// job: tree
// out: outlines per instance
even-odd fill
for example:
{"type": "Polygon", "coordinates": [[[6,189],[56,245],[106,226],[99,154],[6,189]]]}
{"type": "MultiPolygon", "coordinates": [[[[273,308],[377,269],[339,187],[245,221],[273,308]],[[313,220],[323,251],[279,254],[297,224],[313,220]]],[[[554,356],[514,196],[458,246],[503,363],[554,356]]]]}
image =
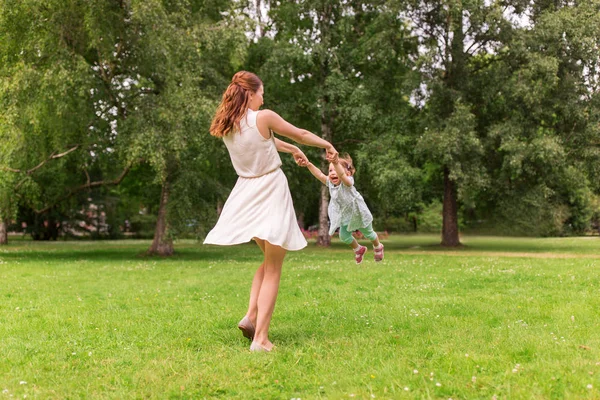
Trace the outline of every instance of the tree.
{"type": "MultiPolygon", "coordinates": [[[[54,184],[69,196],[79,190],[111,183],[119,183],[124,174],[115,179],[92,180],[87,173],[89,163],[99,163],[112,169],[119,164],[126,174],[133,165],[142,161],[151,165],[156,172],[156,181],[162,186],[155,237],[148,253],[167,255],[173,253],[172,238],[169,234],[168,205],[181,172],[182,162],[189,154],[204,155],[203,135],[198,132],[207,132],[216,99],[213,88],[218,82],[204,82],[203,71],[211,78],[231,72],[243,60],[244,34],[232,24],[230,2],[178,1],[102,1],[89,3],[47,0],[42,2],[3,2],[3,35],[11,39],[1,50],[14,68],[6,75],[17,76],[26,72],[50,77],[58,87],[53,93],[44,86],[37,89],[35,107],[20,103],[14,107],[45,109],[39,120],[55,130],[28,129],[28,121],[12,124],[29,141],[36,133],[43,143],[50,141],[51,133],[60,132],[59,138],[76,136],[69,141],[84,150],[75,167],[86,182],[75,186],[54,184]],[[63,93],[69,84],[76,86],[72,95],[63,93]],[[75,113],[65,113],[68,106],[83,108],[75,113]],[[230,60],[224,67],[223,59],[230,60]]],[[[46,204],[64,200],[64,196],[54,195],[39,200],[46,204]]],[[[16,86],[15,91],[24,95],[32,90],[24,83],[16,86]]],[[[63,175],[70,182],[77,182],[72,175],[63,175]]],[[[49,148],[45,154],[55,154],[49,148]]],[[[36,155],[44,152],[30,152],[36,155]]]]}
{"type": "Polygon", "coordinates": [[[459,201],[474,189],[485,188],[490,182],[483,165],[484,157],[482,141],[482,132],[477,129],[476,105],[469,101],[470,84],[484,66],[497,60],[493,55],[498,54],[515,29],[512,19],[523,11],[524,2],[518,0],[498,3],[480,1],[470,2],[455,0],[444,2],[415,0],[407,3],[394,3],[413,24],[412,31],[419,42],[420,56],[417,63],[422,74],[422,82],[424,93],[423,131],[418,147],[424,158],[437,165],[443,185],[443,212],[442,245],[455,247],[460,244],[458,222],[459,201]],[[483,58],[483,66],[476,62],[483,58]]]}
{"type": "MultiPolygon", "coordinates": [[[[382,2],[297,0],[298,1],[272,3],[269,11],[271,35],[267,34],[253,47],[260,53],[258,74],[264,78],[266,102],[292,122],[313,131],[319,132],[322,137],[345,151],[353,151],[365,136],[363,132],[348,128],[347,118],[356,118],[354,107],[359,96],[354,92],[362,90],[362,75],[356,68],[356,56],[355,47],[365,25],[377,12],[377,6],[382,2]]],[[[323,246],[329,246],[327,209],[328,205],[328,189],[321,185],[319,199],[319,232],[317,243],[323,246]]],[[[308,155],[314,160],[318,156],[323,172],[328,170],[327,161],[319,154],[309,149],[308,155]]]]}

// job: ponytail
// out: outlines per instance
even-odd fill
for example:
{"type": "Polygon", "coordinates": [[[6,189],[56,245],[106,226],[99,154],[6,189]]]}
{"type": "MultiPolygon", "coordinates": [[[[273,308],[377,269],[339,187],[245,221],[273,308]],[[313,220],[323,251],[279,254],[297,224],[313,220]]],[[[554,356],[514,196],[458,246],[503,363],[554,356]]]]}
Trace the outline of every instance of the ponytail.
{"type": "Polygon", "coordinates": [[[240,121],[247,111],[250,100],[251,93],[257,92],[262,85],[262,82],[258,76],[250,72],[244,71],[239,71],[233,77],[231,82],[223,94],[221,102],[218,107],[210,128],[210,134],[216,137],[224,137],[235,129],[240,130],[240,121]]]}

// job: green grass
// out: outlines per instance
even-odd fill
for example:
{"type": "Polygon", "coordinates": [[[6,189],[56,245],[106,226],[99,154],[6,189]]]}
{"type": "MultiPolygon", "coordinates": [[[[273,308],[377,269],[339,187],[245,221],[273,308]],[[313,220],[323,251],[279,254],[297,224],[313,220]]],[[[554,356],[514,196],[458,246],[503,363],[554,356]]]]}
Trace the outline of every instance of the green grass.
{"type": "Polygon", "coordinates": [[[250,282],[261,257],[257,246],[211,247],[191,242],[178,242],[174,258],[151,258],[143,256],[147,241],[38,243],[18,240],[0,249],[0,398],[130,398],[359,399],[412,398],[525,399],[600,398],[600,238],[542,239],[463,237],[464,247],[454,252],[438,247],[438,236],[392,236],[386,241],[386,260],[375,265],[370,251],[364,264],[355,266],[350,252],[337,241],[330,250],[311,245],[301,252],[288,252],[279,297],[271,328],[271,338],[277,347],[271,354],[253,354],[235,324],[245,313],[250,282]]]}

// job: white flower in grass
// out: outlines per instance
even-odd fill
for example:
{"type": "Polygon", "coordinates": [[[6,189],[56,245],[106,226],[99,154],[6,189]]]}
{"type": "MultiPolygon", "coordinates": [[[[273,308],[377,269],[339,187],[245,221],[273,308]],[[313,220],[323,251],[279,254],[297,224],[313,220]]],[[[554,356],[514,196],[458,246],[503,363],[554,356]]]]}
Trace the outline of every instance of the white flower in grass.
{"type": "Polygon", "coordinates": [[[437,387],[441,387],[443,385],[439,382],[435,382],[437,383],[435,384],[437,387]]]}
{"type": "Polygon", "coordinates": [[[587,387],[587,389],[592,389],[593,387],[593,385],[592,384],[588,384],[587,387]]]}
{"type": "Polygon", "coordinates": [[[413,371],[414,374],[418,374],[420,372],[416,369],[414,370],[413,371]]]}
{"type": "Polygon", "coordinates": [[[404,387],[405,392],[406,391],[407,391],[411,390],[407,387],[404,387]]]}
{"type": "Polygon", "coordinates": [[[20,385],[24,385],[28,383],[25,381],[20,381],[19,383],[20,385]]]}
{"type": "Polygon", "coordinates": [[[473,383],[475,383],[477,379],[477,377],[476,376],[472,376],[472,379],[471,379],[473,383]]]}

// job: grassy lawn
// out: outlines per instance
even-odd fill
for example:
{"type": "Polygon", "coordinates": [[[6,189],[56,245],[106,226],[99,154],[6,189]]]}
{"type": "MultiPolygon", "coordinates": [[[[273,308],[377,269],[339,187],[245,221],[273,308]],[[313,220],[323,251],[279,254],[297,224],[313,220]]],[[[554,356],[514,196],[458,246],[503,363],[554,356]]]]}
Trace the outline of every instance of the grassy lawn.
{"type": "Polygon", "coordinates": [[[211,247],[188,241],[177,243],[177,254],[169,259],[144,257],[149,241],[35,243],[18,239],[0,249],[0,398],[124,398],[365,399],[377,398],[504,399],[600,398],[600,237],[543,239],[464,237],[465,247],[452,251],[438,247],[438,236],[393,236],[386,240],[386,260],[375,265],[370,250],[363,265],[356,266],[350,253],[338,240],[330,250],[311,245],[303,251],[288,253],[270,335],[277,349],[269,354],[253,354],[236,325],[246,310],[249,285],[261,258],[258,246],[211,247]]]}

